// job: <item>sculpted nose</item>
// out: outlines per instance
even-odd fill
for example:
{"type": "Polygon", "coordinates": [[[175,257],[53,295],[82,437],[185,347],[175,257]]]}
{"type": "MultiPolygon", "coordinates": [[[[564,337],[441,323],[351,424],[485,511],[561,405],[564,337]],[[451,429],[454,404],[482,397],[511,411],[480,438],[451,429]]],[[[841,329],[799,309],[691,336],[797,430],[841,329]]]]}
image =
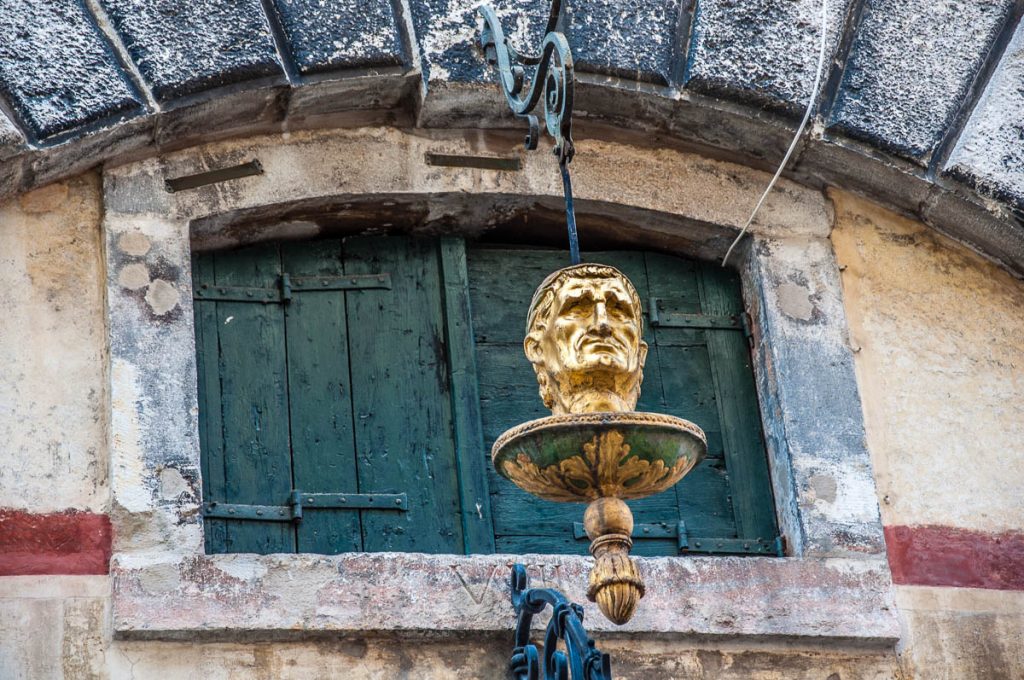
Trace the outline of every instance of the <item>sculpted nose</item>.
{"type": "Polygon", "coordinates": [[[605,336],[610,335],[612,330],[610,322],[608,317],[606,305],[600,302],[595,306],[594,327],[595,331],[600,335],[605,336]]]}

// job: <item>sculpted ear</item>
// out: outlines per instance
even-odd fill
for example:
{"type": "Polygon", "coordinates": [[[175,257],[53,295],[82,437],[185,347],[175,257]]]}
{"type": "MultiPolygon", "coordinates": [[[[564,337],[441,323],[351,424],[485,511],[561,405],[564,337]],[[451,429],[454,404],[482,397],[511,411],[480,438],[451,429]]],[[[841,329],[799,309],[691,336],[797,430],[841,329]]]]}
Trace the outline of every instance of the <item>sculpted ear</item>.
{"type": "Polygon", "coordinates": [[[535,365],[535,369],[539,365],[543,365],[543,353],[541,349],[540,333],[535,331],[528,334],[524,339],[524,351],[529,361],[535,365]]]}
{"type": "Polygon", "coordinates": [[[638,355],[639,363],[639,367],[641,370],[644,368],[646,359],[648,354],[648,345],[645,341],[641,340],[639,344],[638,355]]]}

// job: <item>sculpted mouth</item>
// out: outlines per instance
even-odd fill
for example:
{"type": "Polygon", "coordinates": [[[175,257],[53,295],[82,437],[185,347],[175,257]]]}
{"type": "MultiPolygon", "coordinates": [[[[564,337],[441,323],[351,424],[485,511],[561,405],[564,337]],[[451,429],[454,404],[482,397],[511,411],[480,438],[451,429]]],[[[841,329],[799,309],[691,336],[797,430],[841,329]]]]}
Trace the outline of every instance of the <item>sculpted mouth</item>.
{"type": "Polygon", "coordinates": [[[601,338],[583,338],[579,345],[580,350],[587,349],[608,352],[619,352],[623,350],[620,344],[612,340],[601,338]]]}

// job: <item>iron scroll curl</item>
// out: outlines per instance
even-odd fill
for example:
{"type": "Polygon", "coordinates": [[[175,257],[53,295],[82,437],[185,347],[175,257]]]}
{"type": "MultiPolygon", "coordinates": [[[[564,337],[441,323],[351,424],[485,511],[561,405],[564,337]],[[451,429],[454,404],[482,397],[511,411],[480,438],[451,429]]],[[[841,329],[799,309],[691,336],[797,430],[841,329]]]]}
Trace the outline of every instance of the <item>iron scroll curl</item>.
{"type": "Polygon", "coordinates": [[[515,645],[509,667],[515,680],[612,680],[609,655],[598,651],[583,626],[583,607],[569,601],[559,592],[552,589],[529,589],[529,579],[525,568],[521,563],[512,566],[510,581],[512,603],[516,613],[515,645]],[[531,619],[550,605],[553,611],[545,632],[542,654],[530,641],[531,619]],[[564,643],[565,652],[558,648],[560,639],[564,643]]]}
{"type": "Polygon", "coordinates": [[[561,0],[553,0],[539,55],[520,54],[509,42],[494,10],[488,5],[481,5],[478,10],[484,23],[480,36],[480,44],[488,63],[497,69],[500,85],[513,114],[528,121],[529,130],[525,143],[527,150],[535,150],[539,139],[539,119],[531,111],[543,100],[543,113],[546,131],[555,141],[554,152],[563,168],[572,160],[574,149],[571,133],[574,87],[574,64],[569,44],[564,34],[555,30],[561,11],[561,0]],[[526,65],[536,67],[526,92],[526,65]]]}
{"type": "Polygon", "coordinates": [[[483,26],[480,32],[480,44],[487,63],[495,67],[498,72],[501,89],[513,114],[528,121],[528,131],[525,142],[526,150],[535,150],[539,140],[540,130],[538,116],[531,113],[542,100],[545,129],[554,141],[554,152],[558,159],[566,206],[566,214],[571,264],[578,264],[581,260],[573,201],[571,179],[567,168],[575,153],[571,132],[574,91],[574,64],[569,44],[564,34],[556,30],[561,12],[561,0],[552,0],[544,38],[538,55],[521,54],[510,44],[492,7],[484,3],[478,10],[483,19],[483,26]],[[536,67],[525,93],[527,65],[536,67]]]}

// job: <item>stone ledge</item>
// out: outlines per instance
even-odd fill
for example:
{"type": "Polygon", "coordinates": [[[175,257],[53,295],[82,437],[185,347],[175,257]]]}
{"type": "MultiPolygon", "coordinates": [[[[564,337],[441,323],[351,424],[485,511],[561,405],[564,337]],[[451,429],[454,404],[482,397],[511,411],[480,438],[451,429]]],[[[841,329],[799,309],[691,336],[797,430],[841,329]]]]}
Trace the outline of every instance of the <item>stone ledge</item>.
{"type": "MultiPolygon", "coordinates": [[[[534,586],[558,587],[573,601],[585,602],[584,590],[591,559],[577,556],[471,556],[378,553],[334,555],[116,555],[112,563],[114,636],[123,639],[273,639],[372,632],[429,635],[508,631],[514,622],[507,589],[508,569],[514,560],[527,564],[534,586]]],[[[885,558],[817,559],[738,557],[639,558],[649,591],[630,624],[618,628],[600,616],[594,605],[586,603],[588,629],[594,632],[615,632],[630,635],[687,635],[720,638],[753,637],[809,643],[836,641],[881,647],[893,646],[900,634],[885,558]]]]}

